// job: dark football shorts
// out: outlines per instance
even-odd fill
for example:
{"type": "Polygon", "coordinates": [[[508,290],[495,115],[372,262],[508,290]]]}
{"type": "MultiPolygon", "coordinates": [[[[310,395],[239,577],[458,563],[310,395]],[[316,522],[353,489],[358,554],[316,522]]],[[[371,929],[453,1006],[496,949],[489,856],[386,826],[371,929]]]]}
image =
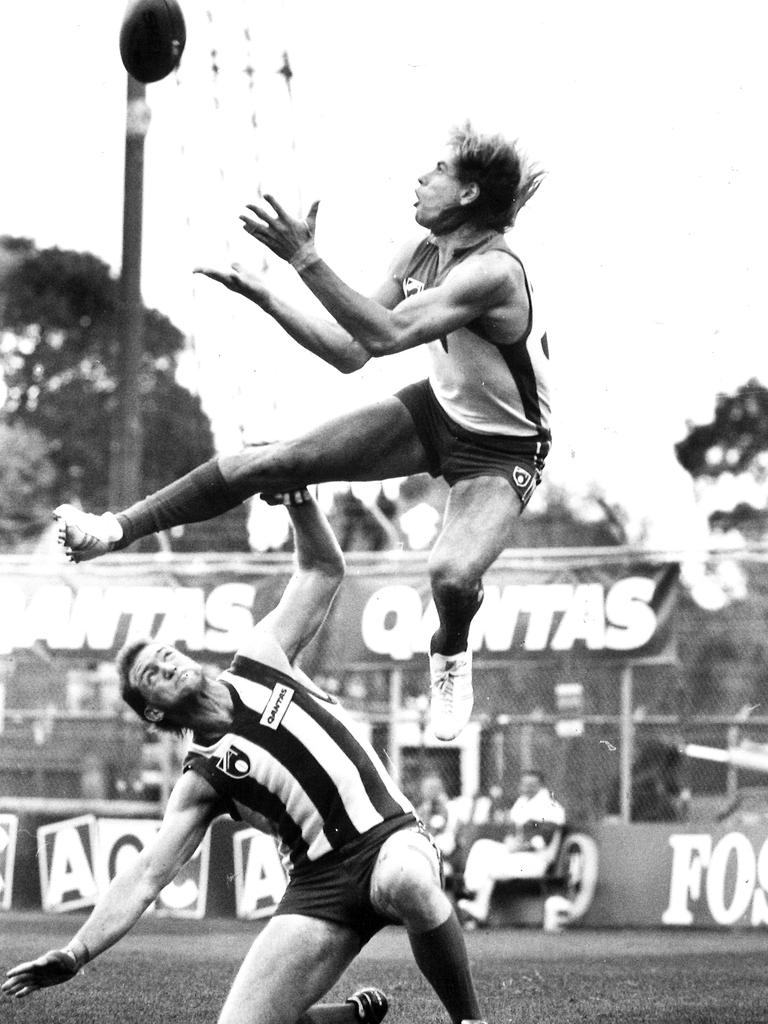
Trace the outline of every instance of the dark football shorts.
{"type": "Polygon", "coordinates": [[[439,859],[441,857],[425,829],[411,820],[392,829],[378,827],[363,836],[349,852],[329,855],[316,864],[292,875],[284,894],[274,912],[275,916],[282,914],[296,914],[329,921],[351,928],[359,936],[361,948],[381,929],[396,922],[376,910],[370,899],[371,878],[382,847],[390,836],[404,829],[418,830],[430,839],[439,859]]]}
{"type": "Polygon", "coordinates": [[[488,475],[501,476],[509,481],[525,508],[541,478],[545,459],[550,447],[549,440],[502,435],[487,435],[468,430],[451,419],[439,404],[428,381],[424,380],[408,386],[396,393],[396,397],[404,404],[410,415],[429,462],[429,471],[432,476],[442,476],[451,487],[456,481],[488,475]]]}

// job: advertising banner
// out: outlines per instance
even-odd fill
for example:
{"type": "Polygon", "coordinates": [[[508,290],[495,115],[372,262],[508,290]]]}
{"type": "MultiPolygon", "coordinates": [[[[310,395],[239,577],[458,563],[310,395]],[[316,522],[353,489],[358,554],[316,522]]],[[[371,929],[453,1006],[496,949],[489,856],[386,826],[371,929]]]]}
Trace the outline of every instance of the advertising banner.
{"type": "MultiPolygon", "coordinates": [[[[255,623],[276,605],[292,569],[290,556],[195,556],[149,557],[125,554],[77,566],[44,564],[10,556],[4,561],[0,587],[0,655],[41,648],[56,656],[111,658],[124,641],[150,635],[199,657],[226,661],[255,623]]],[[[470,640],[479,665],[501,660],[576,655],[587,659],[670,660],[673,656],[671,613],[676,594],[679,565],[620,549],[605,548],[598,553],[505,553],[485,575],[483,604],[473,622],[470,640]]],[[[374,557],[349,555],[347,575],[323,630],[314,644],[315,671],[327,666],[397,665],[424,654],[436,623],[425,558],[393,553],[374,557]]]]}
{"type": "MultiPolygon", "coordinates": [[[[768,832],[757,824],[734,829],[697,827],[664,823],[632,824],[604,821],[588,831],[596,846],[592,873],[582,874],[579,914],[569,914],[569,927],[660,927],[700,929],[759,928],[768,927],[768,832]]],[[[284,892],[287,879],[273,837],[222,818],[213,824],[198,852],[157,901],[157,912],[199,918],[211,912],[258,920],[270,916],[284,892]],[[209,840],[213,831],[216,870],[210,874],[209,840]]],[[[57,912],[91,907],[103,886],[153,835],[159,822],[145,819],[96,818],[89,814],[37,827],[37,852],[32,844],[23,856],[29,863],[16,863],[18,882],[31,879],[39,864],[43,910],[57,912]]],[[[0,815],[0,839],[4,910],[11,909],[11,886],[14,863],[15,815],[0,815]]],[[[545,914],[541,895],[534,911],[526,918],[515,905],[510,911],[513,922],[541,925],[545,914]]],[[[30,906],[22,891],[15,893],[22,906],[30,906]]]]}
{"type": "Polygon", "coordinates": [[[94,904],[98,891],[95,874],[96,854],[96,818],[92,815],[83,815],[78,817],[41,826],[37,831],[38,855],[42,904],[43,910],[60,912],[90,907],[94,904]]]}
{"type": "Polygon", "coordinates": [[[605,823],[594,832],[600,852],[600,875],[595,899],[584,920],[587,925],[698,927],[765,927],[768,923],[768,834],[758,827],[744,827],[737,831],[676,828],[668,824],[613,825],[605,823]]]}
{"type": "Polygon", "coordinates": [[[283,894],[288,883],[274,838],[255,829],[243,829],[233,835],[233,847],[235,886],[235,903],[236,917],[244,919],[255,919],[270,916],[283,894]]]}
{"type": "Polygon", "coordinates": [[[18,828],[18,817],[13,814],[0,814],[0,910],[9,910],[12,903],[14,867],[16,854],[16,844],[18,828]]]}
{"type": "MultiPolygon", "coordinates": [[[[43,910],[59,912],[92,907],[99,894],[106,889],[119,870],[129,864],[155,835],[160,824],[159,820],[116,818],[97,818],[91,815],[82,816],[41,826],[37,831],[42,903],[43,910]]],[[[164,888],[152,908],[160,914],[177,917],[201,918],[205,915],[209,864],[210,830],[195,853],[170,884],[164,888]]]]}
{"type": "MultiPolygon", "coordinates": [[[[97,822],[98,837],[96,874],[99,891],[103,891],[122,868],[128,865],[153,838],[160,826],[160,820],[141,819],[99,818],[97,822]]],[[[199,919],[205,916],[210,850],[210,829],[190,860],[183,866],[173,881],[164,888],[150,909],[156,911],[159,915],[199,919]]]]}

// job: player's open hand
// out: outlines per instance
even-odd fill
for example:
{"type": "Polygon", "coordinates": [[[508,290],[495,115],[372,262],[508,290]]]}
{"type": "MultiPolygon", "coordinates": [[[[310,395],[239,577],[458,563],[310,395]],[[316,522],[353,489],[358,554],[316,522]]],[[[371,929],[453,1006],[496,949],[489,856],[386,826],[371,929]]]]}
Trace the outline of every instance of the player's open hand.
{"type": "Polygon", "coordinates": [[[239,263],[233,263],[229,269],[225,270],[209,267],[196,267],[193,272],[205,276],[214,281],[223,285],[230,290],[245,297],[259,305],[265,304],[271,293],[259,276],[246,270],[239,263]]]}
{"type": "Polygon", "coordinates": [[[273,213],[269,212],[263,207],[249,204],[246,208],[251,212],[240,216],[245,231],[262,242],[277,256],[289,262],[308,246],[313,245],[319,201],[313,203],[305,219],[301,220],[291,217],[273,196],[265,194],[264,199],[272,207],[273,213]]]}
{"type": "Polygon", "coordinates": [[[13,998],[22,998],[40,989],[69,981],[78,973],[80,965],[74,952],[66,949],[59,949],[49,951],[33,961],[21,963],[7,971],[6,981],[0,987],[3,994],[13,998]]]}

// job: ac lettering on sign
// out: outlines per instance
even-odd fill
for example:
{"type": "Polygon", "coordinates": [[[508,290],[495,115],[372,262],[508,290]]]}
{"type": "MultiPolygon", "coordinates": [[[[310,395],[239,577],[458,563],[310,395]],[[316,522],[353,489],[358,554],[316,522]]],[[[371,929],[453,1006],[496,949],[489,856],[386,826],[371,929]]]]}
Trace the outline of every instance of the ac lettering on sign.
{"type": "Polygon", "coordinates": [[[52,911],[72,910],[93,905],[98,889],[94,871],[96,840],[96,819],[88,814],[70,820],[42,826],[37,831],[37,840],[43,910],[52,911]]]}
{"type": "MultiPolygon", "coordinates": [[[[528,652],[569,651],[579,646],[589,651],[623,652],[637,650],[649,642],[657,629],[657,616],[651,605],[655,590],[653,578],[633,576],[619,580],[606,588],[603,583],[540,583],[502,586],[486,585],[484,602],[472,623],[470,641],[474,651],[484,647],[490,652],[504,652],[516,647],[528,652]]],[[[395,584],[380,588],[369,599],[363,611],[361,626],[363,640],[370,651],[406,661],[416,653],[425,653],[427,640],[438,624],[433,602],[423,611],[420,593],[412,586],[395,584]]]]}
{"type": "Polygon", "coordinates": [[[662,916],[662,923],[669,925],[690,925],[694,923],[697,904],[719,925],[733,925],[740,922],[756,926],[768,924],[768,840],[763,842],[757,855],[750,839],[742,833],[731,832],[714,841],[710,834],[673,834],[668,839],[673,852],[668,905],[662,916]]]}
{"type": "MultiPolygon", "coordinates": [[[[41,826],[37,832],[43,909],[51,912],[92,907],[99,893],[104,891],[115,876],[130,865],[157,833],[160,821],[152,819],[95,818],[89,815],[41,826]]],[[[179,871],[173,881],[163,889],[150,909],[169,916],[200,918],[205,915],[210,849],[210,835],[209,831],[193,855],[179,871]]]]}

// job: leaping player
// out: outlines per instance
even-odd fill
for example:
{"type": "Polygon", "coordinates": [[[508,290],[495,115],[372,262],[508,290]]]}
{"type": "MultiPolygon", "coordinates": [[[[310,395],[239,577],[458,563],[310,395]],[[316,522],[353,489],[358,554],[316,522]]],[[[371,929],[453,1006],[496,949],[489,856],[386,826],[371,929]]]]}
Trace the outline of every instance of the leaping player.
{"type": "Polygon", "coordinates": [[[440,624],[430,642],[431,725],[438,739],[453,740],[470,719],[473,705],[469,628],[482,600],[482,576],[509,543],[511,522],[523,511],[539,481],[550,444],[547,340],[522,262],[508,247],[504,234],[541,182],[541,172],[531,170],[515,144],[497,135],[480,135],[468,124],[454,131],[436,165],[417,180],[415,220],[429,234],[403,247],[380,288],[369,299],[349,287],[318,254],[314,242],[317,202],[303,222],[288,215],[276,199],[266,196],[267,205],[250,205],[241,218],[246,231],[293,267],[333,319],[310,315],[279,297],[259,278],[234,264],[231,269],[199,268],[201,273],[257,304],[302,346],[346,374],[377,358],[425,344],[432,360],[429,379],[411,385],[391,397],[325,423],[295,439],[247,448],[238,454],[218,457],[122,512],[94,516],[67,505],[58,507],[61,540],[72,560],[80,561],[122,548],[151,533],[217,516],[258,492],[286,491],[310,482],[379,480],[425,472],[444,477],[450,488],[442,528],[429,557],[430,583],[440,624]]]}

